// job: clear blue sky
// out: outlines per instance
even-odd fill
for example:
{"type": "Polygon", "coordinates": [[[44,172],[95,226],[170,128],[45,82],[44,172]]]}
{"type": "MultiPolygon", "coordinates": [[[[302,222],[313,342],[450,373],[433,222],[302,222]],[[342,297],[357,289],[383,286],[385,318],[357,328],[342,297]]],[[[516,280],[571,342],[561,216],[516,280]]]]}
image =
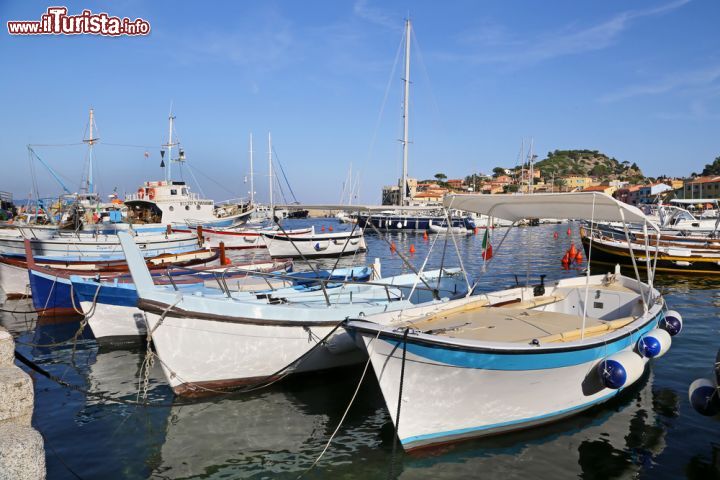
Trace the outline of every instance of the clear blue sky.
{"type": "MultiPolygon", "coordinates": [[[[247,193],[248,133],[255,133],[258,195],[266,196],[266,137],[268,132],[299,200],[306,202],[337,202],[349,164],[362,173],[361,201],[378,202],[382,185],[395,182],[400,171],[401,95],[400,64],[390,78],[408,11],[415,28],[412,80],[410,175],[425,179],[440,171],[452,178],[516,163],[521,138],[534,137],[541,159],[548,150],[572,148],[598,149],[619,159],[637,163],[647,175],[688,175],[720,154],[720,1],[684,0],[579,2],[493,1],[252,1],[202,2],[158,1],[68,2],[70,14],[86,9],[150,21],[153,32],[147,37],[46,36],[9,37],[4,23],[8,20],[37,20],[50,3],[3,0],[0,5],[3,32],[0,36],[0,188],[25,197],[31,186],[26,144],[75,143],[82,139],[89,107],[93,105],[103,143],[159,145],[167,140],[167,114],[173,101],[178,133],[190,163],[216,182],[197,176],[205,193],[217,200],[247,193]],[[391,87],[381,116],[381,109],[388,82],[391,87]]],[[[143,180],[161,177],[158,146],[146,161],[143,148],[97,147],[97,180],[102,191],[134,191],[143,180]]],[[[86,149],[81,147],[36,149],[77,191],[86,149]]],[[[60,193],[48,174],[39,170],[38,179],[42,195],[60,193]]]]}

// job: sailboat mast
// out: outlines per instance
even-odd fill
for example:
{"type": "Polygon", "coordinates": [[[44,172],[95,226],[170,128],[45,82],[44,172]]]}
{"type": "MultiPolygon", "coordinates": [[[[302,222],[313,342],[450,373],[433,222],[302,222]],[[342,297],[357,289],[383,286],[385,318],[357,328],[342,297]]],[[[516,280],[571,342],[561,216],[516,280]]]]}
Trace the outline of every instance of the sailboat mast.
{"type": "Polygon", "coordinates": [[[531,137],[529,159],[529,193],[531,194],[533,193],[534,179],[534,138],[531,137]]]}
{"type": "Polygon", "coordinates": [[[87,187],[88,193],[94,193],[94,178],[93,174],[94,152],[94,145],[98,139],[94,138],[93,132],[94,122],[94,110],[92,107],[89,111],[89,138],[82,140],[89,145],[89,153],[87,187]]]}
{"type": "Polygon", "coordinates": [[[268,151],[269,173],[269,201],[271,212],[273,205],[273,181],[272,158],[272,149],[271,134],[269,131],[268,136],[268,151]]]}
{"type": "Polygon", "coordinates": [[[171,112],[169,116],[169,126],[168,145],[167,143],[168,151],[168,162],[166,172],[166,182],[170,183],[171,179],[172,155],[173,142],[172,137],[173,128],[173,124],[175,117],[171,112]]]}
{"type": "Polygon", "coordinates": [[[404,206],[407,202],[407,186],[408,164],[409,123],[409,115],[410,57],[411,25],[411,19],[407,18],[405,28],[405,61],[404,84],[403,119],[403,155],[402,178],[400,201],[400,205],[404,206]]]}
{"type": "Polygon", "coordinates": [[[250,205],[254,205],[254,182],[253,159],[253,136],[250,132],[249,144],[250,143],[249,149],[250,171],[250,205]]]}

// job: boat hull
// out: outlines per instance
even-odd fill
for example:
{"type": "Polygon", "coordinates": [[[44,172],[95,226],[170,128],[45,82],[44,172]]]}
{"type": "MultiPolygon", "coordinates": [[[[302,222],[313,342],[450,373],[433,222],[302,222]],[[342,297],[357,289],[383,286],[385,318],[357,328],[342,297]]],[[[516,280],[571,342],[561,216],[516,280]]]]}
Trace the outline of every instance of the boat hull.
{"type": "MultiPolygon", "coordinates": [[[[288,370],[294,373],[310,372],[355,364],[363,359],[363,352],[356,348],[344,353],[331,353],[327,346],[316,344],[334,329],[334,325],[306,326],[290,326],[217,321],[189,317],[185,318],[167,316],[156,329],[161,313],[146,312],[149,326],[153,330],[152,339],[166,377],[176,395],[202,396],[233,389],[249,384],[274,380],[285,368],[302,358],[295,367],[288,370]]],[[[339,329],[333,336],[347,337],[347,333],[339,329]]]]}
{"type": "Polygon", "coordinates": [[[13,265],[0,261],[0,287],[9,299],[29,296],[31,292],[29,284],[28,270],[19,266],[13,265]]]}
{"type": "Polygon", "coordinates": [[[364,322],[351,322],[350,330],[356,338],[360,337],[369,355],[391,417],[395,423],[402,375],[402,404],[398,432],[398,436],[405,451],[527,428],[563,418],[608,400],[620,391],[606,388],[600,383],[596,365],[613,352],[632,351],[640,336],[657,326],[658,312],[638,328],[606,344],[598,343],[582,348],[540,352],[457,347],[417,340],[408,334],[405,363],[402,359],[403,345],[402,333],[383,331],[377,339],[378,329],[363,329],[364,322]]]}

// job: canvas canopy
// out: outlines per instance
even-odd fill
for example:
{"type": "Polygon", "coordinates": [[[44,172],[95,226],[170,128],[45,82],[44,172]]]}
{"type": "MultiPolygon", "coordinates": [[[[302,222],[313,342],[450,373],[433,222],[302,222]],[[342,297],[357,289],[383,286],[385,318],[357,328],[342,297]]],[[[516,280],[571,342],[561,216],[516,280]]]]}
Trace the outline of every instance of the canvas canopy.
{"type": "Polygon", "coordinates": [[[580,219],[586,220],[637,223],[647,222],[654,228],[658,228],[637,208],[619,201],[604,193],[598,192],[579,192],[575,193],[558,193],[523,195],[498,194],[494,195],[464,194],[446,195],[444,202],[445,207],[477,213],[511,221],[517,221],[522,219],[535,218],[580,219]]]}

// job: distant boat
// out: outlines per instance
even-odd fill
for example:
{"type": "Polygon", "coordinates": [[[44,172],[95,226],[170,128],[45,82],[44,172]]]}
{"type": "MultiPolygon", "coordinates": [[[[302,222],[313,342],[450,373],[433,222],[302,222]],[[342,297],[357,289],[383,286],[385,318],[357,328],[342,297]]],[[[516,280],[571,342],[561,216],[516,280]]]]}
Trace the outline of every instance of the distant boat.
{"type": "Polygon", "coordinates": [[[265,242],[271,257],[303,257],[307,258],[328,257],[334,257],[353,254],[365,251],[367,247],[362,230],[358,228],[351,232],[316,233],[314,225],[309,234],[286,235],[281,230],[270,233],[264,232],[265,242]]]}
{"type": "Polygon", "coordinates": [[[133,224],[186,225],[190,227],[202,226],[211,228],[240,226],[252,216],[254,209],[252,202],[230,200],[217,204],[213,200],[200,198],[197,194],[191,192],[186,182],[172,180],[172,164],[177,163],[181,165],[186,161],[184,151],[177,140],[173,138],[174,117],[171,113],[169,117],[169,134],[166,149],[161,151],[162,161],[161,166],[166,169],[166,179],[161,181],[148,181],[139,187],[136,193],[126,196],[127,216],[128,221],[133,224]],[[178,147],[178,158],[172,159],[173,147],[178,147]],[[167,164],[165,164],[165,154],[167,150],[167,164]]]}
{"type": "MultiPolygon", "coordinates": [[[[388,206],[388,211],[370,214],[366,213],[359,213],[357,217],[358,225],[364,229],[371,225],[378,229],[389,231],[404,230],[416,230],[429,231],[431,223],[439,224],[447,219],[441,211],[441,207],[428,207],[427,211],[411,213],[403,210],[408,204],[409,189],[408,178],[409,118],[410,74],[410,52],[411,24],[407,21],[405,33],[405,69],[403,77],[404,85],[403,112],[403,130],[402,149],[403,153],[402,166],[402,177],[399,188],[399,209],[392,209],[392,206],[388,206]]],[[[476,224],[470,216],[464,217],[453,214],[450,219],[452,228],[461,227],[474,231],[476,224]]]]}

